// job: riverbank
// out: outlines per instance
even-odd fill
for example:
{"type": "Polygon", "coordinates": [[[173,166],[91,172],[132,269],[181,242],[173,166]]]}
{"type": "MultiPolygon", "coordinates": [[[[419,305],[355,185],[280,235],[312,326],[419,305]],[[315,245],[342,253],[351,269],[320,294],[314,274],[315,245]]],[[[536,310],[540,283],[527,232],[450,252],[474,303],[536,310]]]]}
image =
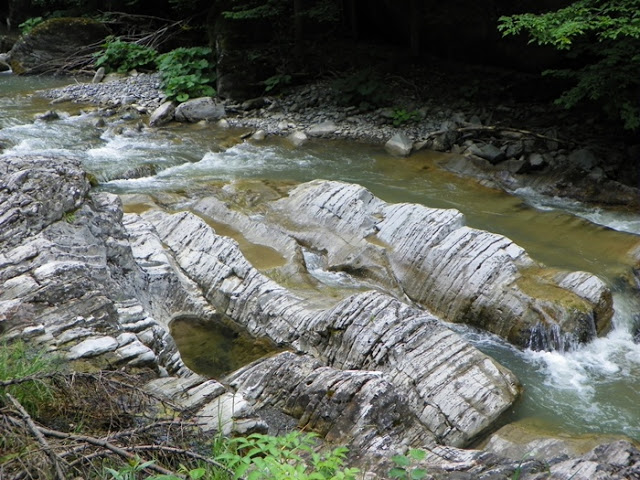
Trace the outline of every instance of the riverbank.
{"type": "MultiPolygon", "coordinates": [[[[442,78],[429,84],[429,93],[412,81],[391,76],[385,90],[389,92],[389,106],[376,109],[342,105],[343,94],[330,79],[289,88],[280,95],[267,95],[241,102],[221,99],[216,100],[224,109],[224,126],[248,128],[258,133],[258,139],[264,135],[297,136],[296,143],[311,137],[342,139],[378,144],[383,144],[398,134],[413,153],[423,148],[462,154],[467,161],[442,165],[455,173],[476,178],[486,185],[512,192],[527,187],[547,196],[569,198],[592,204],[618,207],[632,212],[640,209],[638,170],[640,149],[635,146],[627,147],[591,118],[577,119],[578,114],[564,111],[550,105],[510,101],[498,102],[493,98],[479,103],[444,92],[442,84],[446,79],[442,78]]],[[[97,105],[105,109],[134,109],[143,114],[150,114],[165,100],[157,74],[134,74],[128,77],[109,77],[101,83],[81,83],[40,93],[57,105],[67,101],[97,105]]]]}

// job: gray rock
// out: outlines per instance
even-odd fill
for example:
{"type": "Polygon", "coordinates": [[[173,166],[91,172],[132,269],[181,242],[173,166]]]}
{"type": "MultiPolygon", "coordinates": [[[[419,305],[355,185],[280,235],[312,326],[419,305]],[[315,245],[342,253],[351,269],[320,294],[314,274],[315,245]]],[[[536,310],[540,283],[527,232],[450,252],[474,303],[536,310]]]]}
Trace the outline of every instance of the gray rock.
{"type": "Polygon", "coordinates": [[[47,73],[54,69],[67,63],[69,58],[76,54],[80,50],[88,54],[98,50],[102,42],[110,33],[104,24],[87,18],[52,18],[41,23],[19,39],[9,53],[12,70],[16,74],[32,74],[47,73]]]}
{"type": "Polygon", "coordinates": [[[401,156],[407,156],[410,154],[413,147],[413,143],[407,136],[402,133],[397,133],[390,139],[386,142],[385,147],[386,151],[392,155],[401,156]]]}
{"type": "Polygon", "coordinates": [[[310,126],[306,131],[307,135],[314,137],[328,135],[332,134],[339,128],[334,122],[329,120],[330,121],[326,121],[310,126]]]}
{"type": "Polygon", "coordinates": [[[571,152],[568,157],[568,161],[571,165],[579,168],[585,171],[589,171],[599,164],[599,160],[591,150],[587,149],[580,149],[571,152]]]}
{"type": "Polygon", "coordinates": [[[158,127],[168,123],[173,120],[176,110],[176,106],[175,102],[171,101],[166,101],[156,109],[152,113],[149,120],[149,126],[154,127],[158,127]]]}
{"type": "Polygon", "coordinates": [[[491,144],[472,144],[468,149],[468,153],[470,153],[486,160],[495,165],[506,159],[505,153],[499,148],[491,144]]]}
{"type": "Polygon", "coordinates": [[[506,158],[519,158],[524,152],[524,147],[522,142],[518,141],[519,142],[511,143],[507,144],[505,152],[506,158]]]}
{"type": "Polygon", "coordinates": [[[35,118],[36,120],[47,121],[51,121],[58,120],[60,119],[60,115],[54,110],[50,110],[46,112],[45,113],[36,115],[35,118]]]}
{"type": "Polygon", "coordinates": [[[274,408],[297,420],[299,428],[317,432],[329,442],[346,446],[354,453],[375,455],[384,450],[392,452],[402,450],[407,443],[420,445],[424,448],[435,445],[435,436],[425,428],[408,405],[408,401],[394,386],[389,376],[377,371],[353,370],[341,370],[325,366],[308,356],[285,352],[238,370],[228,378],[230,385],[261,410],[268,408],[274,408]],[[384,437],[379,436],[384,431],[384,437]]]}
{"type": "Polygon", "coordinates": [[[534,171],[543,169],[549,164],[543,155],[539,153],[531,153],[528,158],[528,163],[530,170],[534,171]]]}
{"type": "Polygon", "coordinates": [[[287,136],[287,140],[295,147],[299,147],[305,143],[307,142],[308,138],[306,134],[304,132],[300,131],[295,131],[291,133],[291,134],[287,136]]]}
{"type": "Polygon", "coordinates": [[[80,358],[94,357],[104,353],[113,351],[118,347],[118,343],[116,339],[110,336],[102,336],[104,337],[92,338],[83,341],[72,347],[67,355],[68,358],[72,360],[80,358]]]}
{"type": "Polygon", "coordinates": [[[266,133],[264,130],[260,129],[258,130],[257,130],[252,134],[250,138],[253,140],[257,141],[261,141],[265,139],[266,137],[266,133]]]}
{"type": "Polygon", "coordinates": [[[95,84],[102,82],[102,81],[105,77],[106,72],[104,67],[99,67],[94,75],[92,79],[92,83],[95,84]]]}
{"type": "Polygon", "coordinates": [[[443,442],[452,445],[463,445],[491,424],[496,417],[514,401],[518,393],[517,380],[507,371],[466,343],[432,317],[409,307],[383,294],[372,292],[350,297],[332,308],[319,311],[279,285],[261,275],[246,262],[233,241],[214,234],[204,222],[190,213],[169,215],[156,211],[144,214],[144,218],[152,224],[160,235],[158,243],[170,248],[182,270],[202,288],[206,288],[208,299],[230,318],[247,329],[254,336],[266,336],[278,344],[288,344],[299,350],[311,353],[335,368],[380,370],[389,373],[399,391],[403,393],[422,424],[443,442]],[[481,393],[488,387],[493,393],[481,393]],[[444,370],[449,371],[447,375],[439,374],[444,370]]]}
{"type": "Polygon", "coordinates": [[[217,103],[210,97],[202,97],[186,101],[178,106],[175,111],[175,120],[182,122],[197,122],[202,120],[211,121],[216,121],[226,116],[225,108],[221,103],[217,103]]]}
{"type": "Polygon", "coordinates": [[[608,324],[613,312],[602,281],[593,276],[593,281],[603,286],[602,299],[595,302],[570,289],[560,287],[553,277],[553,270],[541,270],[534,276],[529,274],[532,267],[539,267],[521,248],[505,237],[465,227],[463,216],[455,210],[438,210],[410,204],[387,205],[362,187],[336,182],[316,181],[304,184],[292,191],[288,197],[273,204],[271,221],[279,222],[302,241],[320,251],[325,251],[329,269],[338,270],[346,267],[390,291],[399,290],[420,304],[440,314],[449,321],[470,323],[500,335],[518,345],[527,346],[533,333],[558,328],[569,342],[578,341],[583,342],[594,338],[598,324],[608,324]],[[601,300],[606,306],[606,314],[595,315],[601,300]]]}

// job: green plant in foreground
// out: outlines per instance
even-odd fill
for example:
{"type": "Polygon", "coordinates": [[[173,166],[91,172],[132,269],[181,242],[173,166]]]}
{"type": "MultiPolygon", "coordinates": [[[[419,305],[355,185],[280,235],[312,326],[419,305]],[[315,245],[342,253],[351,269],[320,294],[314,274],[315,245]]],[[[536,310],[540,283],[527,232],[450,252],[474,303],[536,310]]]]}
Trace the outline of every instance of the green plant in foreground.
{"type": "Polygon", "coordinates": [[[389,475],[391,478],[395,478],[403,480],[418,480],[422,479],[427,475],[427,471],[414,465],[414,463],[422,461],[426,458],[426,453],[424,450],[416,449],[410,449],[406,455],[396,455],[392,457],[392,460],[396,466],[390,470],[389,475]]]}
{"type": "Polygon", "coordinates": [[[355,468],[343,468],[347,450],[344,446],[336,448],[326,453],[317,453],[315,449],[317,434],[302,434],[298,432],[292,432],[283,436],[275,436],[256,434],[230,440],[230,451],[217,457],[219,461],[224,462],[235,471],[236,478],[245,477],[249,480],[289,479],[300,480],[355,480],[359,470],[355,468]]]}
{"type": "MultiPolygon", "coordinates": [[[[35,376],[41,373],[51,373],[57,371],[60,365],[58,358],[52,356],[43,351],[39,351],[29,347],[22,341],[12,343],[0,342],[0,381],[6,381],[17,380],[35,376]]],[[[0,387],[0,402],[6,402],[5,394],[10,393],[31,415],[35,415],[50,402],[53,401],[53,394],[50,387],[42,381],[37,379],[26,381],[5,387],[0,387]]]]}
{"type": "Polygon", "coordinates": [[[215,89],[211,86],[215,80],[214,64],[210,60],[213,51],[207,47],[196,47],[186,48],[182,47],[157,57],[157,65],[161,75],[161,86],[168,99],[184,102],[190,98],[215,95],[215,89]]]}
{"type": "Polygon", "coordinates": [[[392,119],[392,123],[394,127],[398,127],[407,123],[411,122],[415,122],[419,120],[420,116],[418,112],[414,111],[408,111],[404,109],[398,108],[393,110],[392,119]]]}
{"type": "Polygon", "coordinates": [[[103,50],[94,54],[96,59],[95,64],[96,67],[104,67],[107,72],[111,72],[126,73],[134,69],[154,69],[157,52],[152,48],[110,37],[103,46],[103,50]]]}
{"type": "Polygon", "coordinates": [[[138,457],[134,460],[130,460],[128,465],[118,470],[110,468],[105,468],[106,472],[110,475],[112,479],[117,480],[138,480],[138,473],[142,471],[154,463],[153,461],[142,462],[138,457]]]}

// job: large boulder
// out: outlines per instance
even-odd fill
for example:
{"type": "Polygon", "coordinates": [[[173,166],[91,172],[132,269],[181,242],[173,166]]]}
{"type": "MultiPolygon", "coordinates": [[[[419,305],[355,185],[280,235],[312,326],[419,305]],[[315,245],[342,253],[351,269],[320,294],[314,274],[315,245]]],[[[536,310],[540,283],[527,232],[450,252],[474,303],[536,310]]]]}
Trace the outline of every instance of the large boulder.
{"type": "Polygon", "coordinates": [[[178,105],[175,111],[175,120],[183,122],[196,122],[204,120],[209,121],[214,121],[225,117],[226,113],[223,105],[214,101],[211,97],[202,97],[200,98],[192,99],[178,105]]]}
{"type": "Polygon", "coordinates": [[[110,34],[109,30],[103,23],[87,18],[54,18],[41,23],[24,36],[19,39],[10,51],[10,65],[15,74],[36,74],[53,72],[66,65],[70,59],[82,52],[82,55],[89,55],[98,49],[102,40],[110,34]]]}

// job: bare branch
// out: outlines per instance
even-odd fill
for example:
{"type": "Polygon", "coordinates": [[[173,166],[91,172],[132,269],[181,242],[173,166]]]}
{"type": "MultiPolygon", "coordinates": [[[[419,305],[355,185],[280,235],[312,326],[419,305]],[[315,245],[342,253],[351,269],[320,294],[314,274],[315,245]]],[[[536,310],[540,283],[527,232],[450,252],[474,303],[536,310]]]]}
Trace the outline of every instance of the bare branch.
{"type": "Polygon", "coordinates": [[[34,422],[31,417],[18,400],[14,398],[11,394],[6,393],[6,397],[13,405],[19,413],[22,419],[50,459],[54,467],[57,480],[65,480],[65,475],[62,466],[64,460],[55,453],[44,437],[39,427],[34,422]]]}

